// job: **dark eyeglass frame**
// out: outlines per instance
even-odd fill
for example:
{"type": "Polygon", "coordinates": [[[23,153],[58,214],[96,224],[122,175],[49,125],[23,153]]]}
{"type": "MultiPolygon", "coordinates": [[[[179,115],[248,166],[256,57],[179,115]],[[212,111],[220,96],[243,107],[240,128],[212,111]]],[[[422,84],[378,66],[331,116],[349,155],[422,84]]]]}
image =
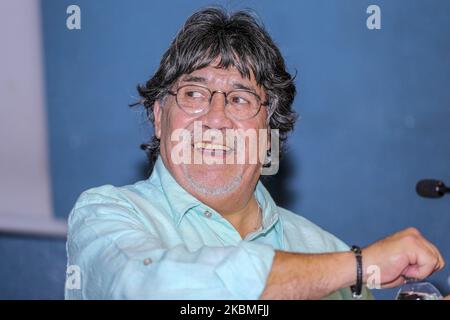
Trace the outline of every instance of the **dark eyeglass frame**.
{"type": "Polygon", "coordinates": [[[225,109],[229,105],[228,100],[228,94],[235,92],[243,92],[248,93],[254,95],[257,99],[259,103],[258,109],[254,115],[248,118],[238,118],[234,117],[235,119],[240,120],[246,120],[251,119],[257,116],[260,111],[262,106],[268,106],[269,102],[267,101],[261,102],[261,97],[253,91],[242,89],[236,89],[228,91],[216,90],[212,91],[208,87],[199,85],[191,84],[187,84],[179,87],[174,91],[169,90],[167,91],[170,95],[175,96],[176,102],[179,108],[188,114],[193,115],[197,115],[206,114],[209,110],[211,106],[211,102],[215,93],[220,93],[224,94],[225,100],[225,109]],[[201,111],[197,113],[189,113],[179,104],[178,99],[178,93],[182,88],[189,87],[198,87],[204,89],[208,91],[210,95],[207,107],[201,111]]]}

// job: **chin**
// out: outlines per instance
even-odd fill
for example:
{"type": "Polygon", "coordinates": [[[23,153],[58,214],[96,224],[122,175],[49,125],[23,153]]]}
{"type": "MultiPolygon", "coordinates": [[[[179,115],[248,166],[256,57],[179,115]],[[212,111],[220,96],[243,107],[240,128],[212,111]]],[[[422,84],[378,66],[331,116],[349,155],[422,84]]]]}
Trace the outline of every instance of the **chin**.
{"type": "Polygon", "coordinates": [[[191,189],[196,193],[205,194],[203,195],[210,196],[223,197],[236,191],[241,186],[243,179],[243,166],[235,165],[231,168],[228,168],[232,165],[224,166],[226,165],[208,165],[204,164],[202,165],[193,165],[197,168],[191,168],[183,167],[184,175],[191,189]]]}

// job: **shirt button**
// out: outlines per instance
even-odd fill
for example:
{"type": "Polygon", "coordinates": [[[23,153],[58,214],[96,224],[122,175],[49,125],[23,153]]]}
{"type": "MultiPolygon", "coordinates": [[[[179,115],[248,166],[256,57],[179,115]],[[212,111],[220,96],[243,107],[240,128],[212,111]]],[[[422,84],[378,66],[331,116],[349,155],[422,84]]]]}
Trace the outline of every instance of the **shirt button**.
{"type": "Polygon", "coordinates": [[[208,218],[210,218],[212,215],[213,214],[209,211],[207,209],[204,213],[204,215],[208,218]]]}
{"type": "Polygon", "coordinates": [[[152,260],[149,258],[147,258],[143,260],[144,265],[148,265],[152,263],[152,260]]]}

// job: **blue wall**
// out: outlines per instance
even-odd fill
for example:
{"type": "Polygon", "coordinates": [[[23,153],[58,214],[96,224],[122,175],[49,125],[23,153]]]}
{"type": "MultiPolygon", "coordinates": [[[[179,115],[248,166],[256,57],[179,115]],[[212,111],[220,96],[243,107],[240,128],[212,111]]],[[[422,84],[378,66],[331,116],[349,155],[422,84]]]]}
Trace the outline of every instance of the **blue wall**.
{"type": "MultiPolygon", "coordinates": [[[[267,180],[281,204],[315,222],[349,243],[367,244],[406,226],[416,226],[440,248],[445,258],[450,262],[450,199],[424,200],[415,195],[414,187],[417,180],[426,177],[437,177],[450,183],[450,18],[450,2],[413,0],[383,1],[344,0],[340,1],[233,1],[217,2],[230,9],[251,8],[256,10],[284,54],[290,71],[298,70],[298,96],[294,105],[302,117],[290,141],[288,153],[279,176],[267,180]],[[368,4],[378,4],[382,11],[382,30],[370,31],[365,27],[368,4]]],[[[120,185],[146,178],[146,158],[138,147],[152,132],[143,121],[141,111],[128,109],[127,104],[136,99],[135,84],[143,82],[154,72],[165,49],[187,16],[210,1],[88,1],[42,0],[42,9],[44,20],[46,77],[54,205],[56,216],[66,216],[80,192],[90,187],[108,183],[120,185]],[[82,31],[70,31],[65,28],[66,7],[75,2],[82,9],[82,31]]],[[[4,236],[0,238],[0,298],[62,298],[65,258],[64,241],[4,236]]],[[[444,293],[450,293],[448,279],[450,272],[448,267],[430,278],[444,293]]],[[[393,298],[394,290],[375,292],[378,298],[393,298]]]]}
{"type": "Polygon", "coordinates": [[[0,235],[0,299],[59,299],[63,298],[63,291],[65,278],[66,258],[65,242],[61,240],[32,237],[26,237],[14,235],[0,235]]]}

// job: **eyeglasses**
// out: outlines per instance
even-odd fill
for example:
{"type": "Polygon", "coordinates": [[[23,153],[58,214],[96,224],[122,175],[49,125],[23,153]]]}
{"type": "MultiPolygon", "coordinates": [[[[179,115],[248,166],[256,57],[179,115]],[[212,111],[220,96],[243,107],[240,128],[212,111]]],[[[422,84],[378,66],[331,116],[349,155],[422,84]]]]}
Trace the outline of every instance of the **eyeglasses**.
{"type": "Polygon", "coordinates": [[[256,116],[259,112],[262,106],[268,106],[268,101],[261,103],[261,98],[254,92],[246,90],[234,90],[226,92],[218,90],[212,91],[206,87],[195,85],[185,85],[179,87],[176,92],[168,91],[168,93],[176,97],[176,101],[179,107],[185,112],[190,115],[199,115],[207,113],[209,111],[213,95],[216,93],[220,93],[224,94],[225,100],[226,112],[233,118],[237,120],[247,120],[256,116]]]}

